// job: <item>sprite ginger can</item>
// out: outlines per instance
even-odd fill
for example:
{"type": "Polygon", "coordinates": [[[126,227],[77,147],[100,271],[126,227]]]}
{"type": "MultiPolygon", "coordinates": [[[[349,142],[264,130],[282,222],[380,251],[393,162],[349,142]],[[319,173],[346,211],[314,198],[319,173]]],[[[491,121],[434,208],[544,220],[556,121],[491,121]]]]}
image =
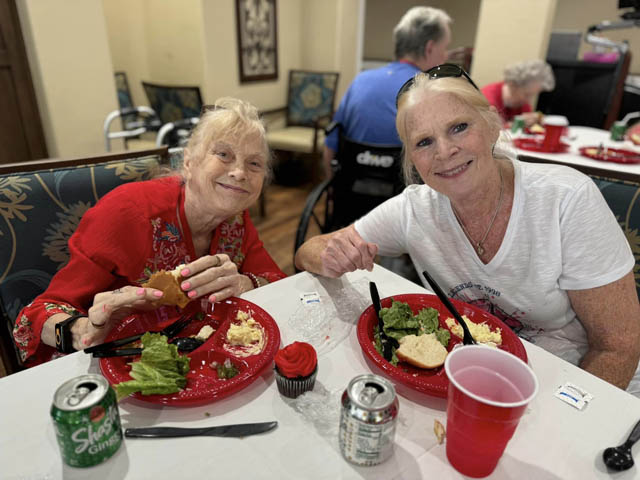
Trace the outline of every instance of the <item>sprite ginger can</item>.
{"type": "Polygon", "coordinates": [[[71,379],[60,386],[55,392],[51,412],[55,430],[63,461],[72,467],[89,467],[99,464],[111,457],[118,449],[122,443],[122,431],[115,393],[105,378],[100,375],[88,374],[71,379]]]}

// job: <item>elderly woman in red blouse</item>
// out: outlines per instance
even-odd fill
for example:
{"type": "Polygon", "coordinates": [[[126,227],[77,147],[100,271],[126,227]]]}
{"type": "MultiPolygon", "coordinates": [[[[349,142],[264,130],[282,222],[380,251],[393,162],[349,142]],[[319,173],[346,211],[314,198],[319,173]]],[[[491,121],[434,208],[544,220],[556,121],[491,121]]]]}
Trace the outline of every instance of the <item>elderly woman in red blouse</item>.
{"type": "Polygon", "coordinates": [[[105,196],[85,214],[69,242],[70,262],[55,275],[46,291],[19,313],[14,331],[14,338],[25,364],[29,366],[44,362],[61,354],[102,343],[113,326],[137,309],[160,308],[163,291],[141,286],[154,271],[180,268],[181,288],[190,299],[204,298],[211,302],[220,301],[285,277],[264,248],[247,210],[258,198],[270,168],[270,156],[264,129],[255,107],[241,100],[222,98],[215,103],[215,108],[203,115],[185,150],[183,169],[179,174],[120,186],[105,196]],[[69,332],[72,347],[56,344],[56,323],[59,331],[69,332]]]}

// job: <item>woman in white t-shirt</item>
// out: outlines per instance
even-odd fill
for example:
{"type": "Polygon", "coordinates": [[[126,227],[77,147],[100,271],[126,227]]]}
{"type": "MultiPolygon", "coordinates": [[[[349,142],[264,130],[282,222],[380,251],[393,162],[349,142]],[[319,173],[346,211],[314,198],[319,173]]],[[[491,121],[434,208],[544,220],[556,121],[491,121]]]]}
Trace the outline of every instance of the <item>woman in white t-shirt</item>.
{"type": "Polygon", "coordinates": [[[405,148],[404,171],[408,186],[403,193],[389,200],[347,228],[310,239],[296,252],[297,267],[333,278],[357,269],[372,269],[375,256],[409,254],[418,272],[428,270],[449,296],[484,308],[512,327],[519,335],[621,388],[640,394],[640,375],[632,382],[640,357],[640,311],[633,274],[634,259],[626,238],[595,184],[587,176],[567,167],[518,162],[497,145],[502,120],[462,69],[446,64],[416,76],[399,91],[396,126],[405,148]],[[425,185],[415,184],[418,175],[425,185]]]}

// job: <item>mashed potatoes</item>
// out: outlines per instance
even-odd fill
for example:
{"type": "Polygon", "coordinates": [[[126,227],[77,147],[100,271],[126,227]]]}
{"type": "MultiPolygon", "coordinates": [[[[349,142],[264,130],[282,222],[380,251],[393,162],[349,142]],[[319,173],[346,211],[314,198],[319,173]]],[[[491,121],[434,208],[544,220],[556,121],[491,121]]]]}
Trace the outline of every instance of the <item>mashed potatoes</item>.
{"type": "Polygon", "coordinates": [[[226,337],[227,341],[224,346],[224,349],[237,356],[244,357],[257,354],[261,352],[264,346],[265,340],[263,327],[244,311],[238,311],[236,318],[237,322],[231,323],[227,332],[226,337]]]}
{"type": "MultiPolygon", "coordinates": [[[[478,324],[471,321],[466,315],[462,317],[474,339],[479,343],[500,345],[502,342],[501,329],[496,327],[495,331],[491,331],[490,327],[484,322],[478,324]]],[[[463,338],[463,328],[452,318],[446,318],[446,324],[447,326],[453,334],[460,338],[463,338]]]]}

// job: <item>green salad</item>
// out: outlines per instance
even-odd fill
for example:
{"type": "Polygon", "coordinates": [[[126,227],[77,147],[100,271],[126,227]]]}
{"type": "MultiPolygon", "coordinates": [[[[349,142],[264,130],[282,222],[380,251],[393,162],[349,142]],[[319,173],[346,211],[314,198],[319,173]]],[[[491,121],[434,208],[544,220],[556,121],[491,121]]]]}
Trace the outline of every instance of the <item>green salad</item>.
{"type": "Polygon", "coordinates": [[[141,339],[143,348],[140,360],[132,362],[130,376],[134,379],[116,384],[115,388],[118,400],[136,392],[140,392],[144,395],[176,393],[187,385],[186,375],[190,368],[190,360],[188,356],[179,354],[176,345],[169,344],[166,336],[156,333],[145,333],[141,339]]]}
{"type": "MultiPolygon", "coordinates": [[[[435,308],[424,308],[419,311],[417,315],[414,315],[412,309],[407,303],[393,300],[391,308],[382,308],[379,313],[383,323],[383,330],[386,336],[398,341],[402,338],[408,335],[417,335],[435,333],[436,337],[441,344],[446,348],[450,339],[450,330],[439,327],[438,312],[435,308]]],[[[379,354],[383,356],[382,346],[380,338],[379,327],[376,325],[374,332],[375,347],[379,354]]],[[[392,346],[392,356],[391,363],[396,366],[398,362],[396,354],[396,346],[392,346]]]]}

